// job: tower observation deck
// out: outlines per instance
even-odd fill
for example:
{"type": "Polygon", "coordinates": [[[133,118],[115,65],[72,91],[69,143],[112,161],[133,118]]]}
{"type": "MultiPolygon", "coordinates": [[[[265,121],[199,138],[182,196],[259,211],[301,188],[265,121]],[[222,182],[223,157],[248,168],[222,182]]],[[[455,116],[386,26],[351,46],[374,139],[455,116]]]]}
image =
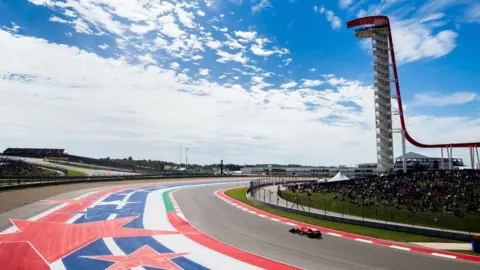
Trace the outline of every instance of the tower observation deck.
{"type": "MultiPolygon", "coordinates": [[[[376,126],[377,152],[378,170],[391,170],[394,166],[393,151],[391,99],[394,98],[398,101],[398,114],[400,118],[404,157],[405,155],[405,139],[414,146],[422,148],[440,148],[443,157],[443,148],[447,148],[447,155],[450,160],[449,168],[452,169],[452,148],[469,148],[470,152],[471,164],[472,170],[474,167],[476,154],[477,163],[480,164],[480,158],[478,149],[480,146],[480,142],[453,143],[439,144],[426,144],[416,141],[408,132],[405,123],[399,82],[397,70],[392,36],[390,22],[388,16],[370,16],[357,19],[347,22],[347,28],[358,27],[355,31],[356,38],[372,38],[374,80],[376,126]],[[395,89],[395,96],[391,95],[390,83],[394,81],[395,89]],[[391,81],[390,72],[390,67],[392,67],[393,77],[391,81]]],[[[404,171],[406,170],[404,160],[404,171]]]]}

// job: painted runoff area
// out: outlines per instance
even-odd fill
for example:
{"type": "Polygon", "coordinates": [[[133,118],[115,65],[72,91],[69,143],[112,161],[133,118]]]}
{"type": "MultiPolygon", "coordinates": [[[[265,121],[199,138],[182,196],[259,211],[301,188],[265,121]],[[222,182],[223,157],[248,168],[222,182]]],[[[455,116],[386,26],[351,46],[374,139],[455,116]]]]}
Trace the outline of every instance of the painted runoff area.
{"type": "Polygon", "coordinates": [[[371,244],[405,251],[425,254],[433,256],[457,260],[461,260],[480,263],[480,256],[476,256],[451,252],[416,246],[380,239],[345,232],[334,230],[327,228],[305,223],[290,219],[274,215],[243,203],[225,194],[225,192],[233,188],[227,188],[215,192],[215,195],[224,201],[234,206],[239,209],[262,218],[268,219],[272,221],[277,222],[290,226],[305,226],[320,230],[323,233],[332,236],[360,242],[367,244],[371,244]]]}
{"type": "Polygon", "coordinates": [[[11,220],[13,226],[0,233],[0,264],[3,269],[149,269],[155,268],[171,269],[299,269],[292,266],[253,254],[225,244],[204,234],[188,223],[172,196],[172,192],[177,189],[206,185],[232,183],[232,181],[180,181],[115,188],[86,194],[70,200],[44,201],[40,203],[58,204],[50,210],[26,220],[11,220]]]}

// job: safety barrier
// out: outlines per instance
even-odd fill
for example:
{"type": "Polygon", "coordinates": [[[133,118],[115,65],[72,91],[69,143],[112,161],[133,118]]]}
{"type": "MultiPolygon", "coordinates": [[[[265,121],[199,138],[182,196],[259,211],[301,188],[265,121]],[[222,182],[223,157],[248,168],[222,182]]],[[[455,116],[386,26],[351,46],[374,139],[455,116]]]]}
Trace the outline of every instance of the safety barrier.
{"type": "MultiPolygon", "coordinates": [[[[248,199],[249,199],[265,206],[288,212],[325,220],[344,223],[348,224],[364,226],[376,228],[424,235],[461,241],[472,241],[473,234],[465,232],[459,232],[423,227],[418,227],[418,226],[394,223],[386,223],[378,221],[367,220],[338,216],[329,214],[302,210],[273,203],[271,203],[271,194],[269,194],[270,198],[269,203],[265,191],[263,193],[263,201],[261,195],[260,188],[269,185],[279,184],[279,181],[271,180],[253,180],[250,184],[247,194],[248,199]]],[[[298,182],[300,181],[290,180],[292,182],[298,182]]]]}

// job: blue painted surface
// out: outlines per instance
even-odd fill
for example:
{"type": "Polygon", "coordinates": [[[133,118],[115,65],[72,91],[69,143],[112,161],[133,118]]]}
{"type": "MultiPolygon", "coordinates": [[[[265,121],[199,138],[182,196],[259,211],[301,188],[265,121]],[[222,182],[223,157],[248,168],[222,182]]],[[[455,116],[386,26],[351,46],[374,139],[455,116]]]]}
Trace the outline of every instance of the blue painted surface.
{"type": "MultiPolygon", "coordinates": [[[[221,183],[225,181],[217,181],[215,182],[198,182],[190,184],[171,184],[146,188],[130,189],[113,193],[103,200],[103,202],[122,201],[128,193],[132,193],[127,202],[132,202],[121,209],[116,209],[116,205],[98,205],[94,207],[90,207],[85,211],[75,213],[84,214],[74,222],[74,224],[87,223],[105,220],[112,214],[117,214],[116,218],[136,216],[138,217],[124,226],[124,227],[144,229],[143,224],[143,216],[145,208],[146,199],[149,193],[153,191],[169,187],[173,187],[204,184],[209,183],[221,183]]],[[[62,259],[64,264],[67,269],[105,269],[114,264],[107,261],[85,258],[81,256],[113,255],[102,240],[100,239],[76,251],[62,259]]],[[[114,241],[125,254],[129,254],[146,245],[160,253],[171,253],[176,252],[169,249],[150,236],[145,237],[130,237],[114,238],[114,241]]],[[[184,269],[190,269],[194,270],[206,268],[184,257],[179,257],[171,260],[173,262],[184,269]]],[[[156,268],[144,267],[147,270],[156,268]]],[[[245,180],[235,181],[238,182],[244,182],[245,180]]]]}

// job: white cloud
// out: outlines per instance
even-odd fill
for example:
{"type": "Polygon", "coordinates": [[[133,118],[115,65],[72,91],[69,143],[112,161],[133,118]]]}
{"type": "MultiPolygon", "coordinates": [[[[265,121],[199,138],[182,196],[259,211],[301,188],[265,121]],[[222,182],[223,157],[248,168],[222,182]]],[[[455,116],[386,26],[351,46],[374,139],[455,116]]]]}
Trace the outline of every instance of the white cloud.
{"type": "MultiPolygon", "coordinates": [[[[393,18],[392,21],[392,29],[393,41],[395,45],[395,53],[399,62],[409,62],[425,58],[437,58],[445,55],[451,52],[456,46],[457,33],[451,30],[442,30],[435,34],[432,28],[424,24],[419,19],[397,20],[393,18]]],[[[429,23],[436,20],[434,16],[430,16],[425,18],[429,23]]]]}
{"type": "Polygon", "coordinates": [[[316,70],[316,68],[310,68],[309,71],[311,72],[315,72],[316,70]]]}
{"type": "Polygon", "coordinates": [[[472,92],[458,92],[450,94],[428,93],[414,94],[414,104],[424,106],[440,106],[455,105],[459,105],[474,101],[480,96],[476,93],[472,92]]]}
{"type": "Polygon", "coordinates": [[[352,84],[354,82],[350,81],[349,81],[344,78],[338,78],[330,74],[323,77],[327,78],[326,79],[326,82],[331,85],[333,86],[344,85],[352,84]]]}
{"type": "Polygon", "coordinates": [[[70,17],[75,17],[77,16],[75,12],[71,10],[67,9],[66,9],[63,14],[70,17]]]}
{"type": "Polygon", "coordinates": [[[344,9],[345,8],[349,7],[352,4],[353,0],[339,0],[339,4],[340,8],[344,9]]]}
{"type": "MultiPolygon", "coordinates": [[[[398,63],[403,63],[410,62],[426,58],[437,58],[449,54],[456,46],[456,41],[458,34],[453,30],[446,28],[439,30],[438,28],[446,26],[448,22],[446,13],[442,12],[448,7],[454,5],[463,5],[467,2],[451,0],[430,0],[419,8],[415,14],[407,18],[408,12],[398,12],[393,15],[387,13],[392,9],[396,10],[400,9],[409,10],[408,6],[397,6],[405,2],[396,0],[394,1],[383,1],[377,5],[370,5],[367,10],[360,10],[357,16],[361,17],[370,15],[385,14],[389,15],[392,27],[392,32],[396,55],[398,63]]],[[[361,42],[363,49],[371,50],[371,47],[366,48],[367,42],[361,42]]]]}
{"type": "Polygon", "coordinates": [[[104,44],[98,46],[100,49],[105,50],[110,47],[109,46],[109,45],[104,43],[104,44]]]}
{"type": "Polygon", "coordinates": [[[63,19],[56,16],[51,16],[49,20],[52,22],[64,23],[65,24],[69,23],[68,21],[63,19]]]}
{"type": "Polygon", "coordinates": [[[238,37],[240,37],[240,41],[242,42],[246,42],[253,41],[256,37],[257,32],[240,31],[234,31],[234,34],[238,37]]]}
{"type": "Polygon", "coordinates": [[[271,8],[272,6],[269,0],[260,0],[257,4],[252,7],[252,13],[256,13],[268,8],[271,8]]]}
{"type": "Polygon", "coordinates": [[[168,42],[164,39],[160,37],[156,37],[154,40],[154,43],[155,45],[158,49],[163,48],[168,45],[168,42]]]}
{"type": "Polygon", "coordinates": [[[147,54],[145,55],[141,55],[137,56],[137,58],[141,63],[145,65],[152,64],[156,64],[156,60],[151,56],[153,55],[147,54]]]}
{"type": "Polygon", "coordinates": [[[224,63],[231,61],[238,62],[242,64],[244,64],[248,62],[248,57],[244,56],[243,57],[243,52],[239,52],[235,54],[231,54],[227,52],[221,50],[217,50],[216,54],[222,58],[220,58],[215,61],[219,62],[224,63]]]}
{"type": "Polygon", "coordinates": [[[290,82],[286,83],[285,83],[281,85],[280,84],[280,88],[287,89],[297,86],[297,83],[293,81],[290,82]]]}
{"type": "Polygon", "coordinates": [[[468,22],[473,23],[480,23],[480,3],[475,3],[467,8],[465,12],[465,16],[468,22]]]}
{"type": "Polygon", "coordinates": [[[175,70],[177,70],[180,66],[180,64],[176,62],[172,62],[171,64],[170,62],[170,67],[175,70]]]}
{"type": "Polygon", "coordinates": [[[27,0],[30,2],[36,5],[52,5],[55,3],[51,1],[53,0],[27,0]]]}
{"type": "Polygon", "coordinates": [[[209,75],[209,69],[205,69],[201,68],[199,70],[199,74],[203,76],[205,76],[209,75]]]}
{"type": "Polygon", "coordinates": [[[133,32],[140,35],[143,35],[151,31],[156,29],[157,26],[153,24],[145,25],[141,24],[143,25],[138,24],[134,24],[130,26],[129,29],[133,32]]]}
{"type": "Polygon", "coordinates": [[[90,28],[88,25],[83,19],[79,18],[73,21],[74,27],[77,33],[89,34],[93,34],[94,33],[90,28]]]}
{"type": "Polygon", "coordinates": [[[190,78],[188,77],[189,76],[183,73],[181,73],[177,75],[176,78],[178,82],[188,82],[190,78]]]}
{"type": "Polygon", "coordinates": [[[244,67],[247,68],[251,69],[256,72],[262,72],[263,70],[264,69],[251,65],[249,65],[245,64],[244,67]]]}
{"type": "Polygon", "coordinates": [[[229,47],[229,48],[233,50],[236,49],[245,49],[245,46],[238,42],[237,40],[232,39],[227,41],[224,44],[229,47]]]}
{"type": "Polygon", "coordinates": [[[175,10],[176,13],[181,23],[185,26],[189,28],[194,28],[195,26],[195,22],[194,24],[193,20],[195,17],[193,13],[192,12],[188,12],[184,10],[181,8],[177,7],[175,10]]]}
{"type": "Polygon", "coordinates": [[[196,61],[197,60],[203,59],[203,56],[199,55],[194,55],[196,56],[192,56],[191,59],[196,61]]]}
{"type": "Polygon", "coordinates": [[[314,12],[318,12],[319,13],[324,14],[327,20],[330,24],[332,29],[337,30],[341,27],[342,22],[340,18],[334,14],[331,10],[327,10],[324,6],[322,6],[319,8],[316,6],[314,6],[314,12]]]}
{"type": "Polygon", "coordinates": [[[266,57],[276,54],[281,55],[289,53],[288,50],[284,49],[275,48],[272,50],[265,49],[263,48],[264,44],[269,42],[269,40],[264,38],[258,38],[255,40],[256,44],[251,45],[251,50],[253,54],[266,57]]]}
{"type": "Polygon", "coordinates": [[[177,24],[172,22],[171,22],[163,25],[162,29],[159,31],[163,34],[172,38],[178,38],[186,34],[183,30],[181,30],[177,24]]]}
{"type": "Polygon", "coordinates": [[[198,15],[202,17],[206,15],[205,12],[201,11],[203,10],[199,10],[197,11],[197,15],[198,15]]]}
{"type": "Polygon", "coordinates": [[[221,47],[222,45],[223,44],[219,41],[214,41],[212,40],[207,42],[206,41],[205,45],[215,50],[221,47]]]}
{"type": "Polygon", "coordinates": [[[287,66],[293,61],[292,58],[288,58],[284,60],[283,59],[283,63],[286,65],[284,66],[287,66]]]}
{"type": "Polygon", "coordinates": [[[429,15],[426,17],[420,20],[420,23],[423,23],[437,20],[445,17],[445,14],[443,13],[436,13],[429,15]]]}
{"type": "Polygon", "coordinates": [[[424,4],[420,7],[419,11],[425,13],[433,13],[435,12],[442,11],[447,8],[453,5],[462,4],[463,1],[453,0],[430,0],[424,4]]]}
{"type": "Polygon", "coordinates": [[[18,32],[21,27],[16,24],[13,22],[9,23],[11,24],[11,27],[5,27],[7,26],[1,27],[4,29],[10,32],[14,33],[18,33],[18,32]]]}
{"type": "Polygon", "coordinates": [[[302,86],[307,87],[313,87],[318,86],[322,84],[323,84],[323,82],[319,80],[314,80],[304,79],[303,82],[302,86]]]}
{"type": "Polygon", "coordinates": [[[204,0],[205,3],[207,7],[210,7],[214,5],[215,4],[215,0],[204,0]]]}
{"type": "Polygon", "coordinates": [[[273,84],[268,83],[264,82],[264,78],[260,76],[252,76],[251,78],[252,82],[251,91],[257,93],[262,91],[267,88],[271,86],[273,86],[273,84]]]}

